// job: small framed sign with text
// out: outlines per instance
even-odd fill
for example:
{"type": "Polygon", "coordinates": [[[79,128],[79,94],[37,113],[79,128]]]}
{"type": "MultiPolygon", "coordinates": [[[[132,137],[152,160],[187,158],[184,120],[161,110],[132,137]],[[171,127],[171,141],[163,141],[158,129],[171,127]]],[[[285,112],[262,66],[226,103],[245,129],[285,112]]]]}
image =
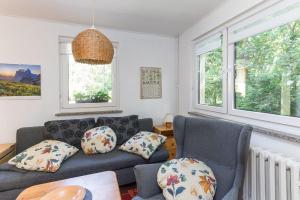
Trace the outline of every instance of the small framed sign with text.
{"type": "Polygon", "coordinates": [[[140,74],[141,80],[140,78],[141,83],[140,90],[141,95],[141,99],[150,99],[161,98],[162,96],[162,79],[161,68],[149,67],[141,67],[140,70],[140,74]]]}

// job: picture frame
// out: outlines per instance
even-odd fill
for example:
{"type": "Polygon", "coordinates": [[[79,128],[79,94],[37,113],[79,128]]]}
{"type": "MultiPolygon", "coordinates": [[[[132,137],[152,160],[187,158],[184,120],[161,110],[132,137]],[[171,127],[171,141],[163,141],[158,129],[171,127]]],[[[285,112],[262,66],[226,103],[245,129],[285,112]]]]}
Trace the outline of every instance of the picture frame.
{"type": "Polygon", "coordinates": [[[0,63],[0,100],[6,99],[10,100],[11,99],[29,100],[34,99],[41,99],[41,65],[25,64],[18,64],[0,63]]]}
{"type": "Polygon", "coordinates": [[[162,69],[157,67],[141,67],[140,70],[140,98],[143,99],[157,99],[162,98],[162,69]]]}

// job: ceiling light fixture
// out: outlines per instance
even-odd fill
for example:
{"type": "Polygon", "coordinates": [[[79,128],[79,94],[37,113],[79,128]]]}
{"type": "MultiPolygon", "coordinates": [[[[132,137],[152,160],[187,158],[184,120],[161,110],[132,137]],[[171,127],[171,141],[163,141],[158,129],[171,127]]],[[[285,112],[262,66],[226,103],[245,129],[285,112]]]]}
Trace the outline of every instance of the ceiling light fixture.
{"type": "Polygon", "coordinates": [[[97,30],[96,29],[94,24],[95,22],[95,0],[93,0],[92,25],[92,27],[78,34],[74,39],[72,43],[72,51],[74,58],[75,61],[80,63],[91,64],[110,64],[112,61],[114,54],[114,49],[111,41],[103,34],[97,30]]]}

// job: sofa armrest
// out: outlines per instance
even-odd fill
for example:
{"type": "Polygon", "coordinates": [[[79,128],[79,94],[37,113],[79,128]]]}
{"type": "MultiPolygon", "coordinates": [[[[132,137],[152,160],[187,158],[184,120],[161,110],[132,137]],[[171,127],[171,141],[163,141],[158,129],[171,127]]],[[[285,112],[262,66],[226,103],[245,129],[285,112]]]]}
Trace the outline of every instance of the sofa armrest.
{"type": "Polygon", "coordinates": [[[17,154],[36,144],[37,144],[43,140],[43,135],[44,127],[29,127],[27,128],[21,128],[17,130],[16,141],[16,152],[17,154]]]}
{"type": "Polygon", "coordinates": [[[134,167],[134,171],[136,179],[137,189],[138,192],[138,196],[142,198],[148,198],[150,197],[158,194],[161,193],[161,190],[157,183],[157,173],[162,163],[154,163],[156,164],[152,164],[138,165],[134,167]]]}

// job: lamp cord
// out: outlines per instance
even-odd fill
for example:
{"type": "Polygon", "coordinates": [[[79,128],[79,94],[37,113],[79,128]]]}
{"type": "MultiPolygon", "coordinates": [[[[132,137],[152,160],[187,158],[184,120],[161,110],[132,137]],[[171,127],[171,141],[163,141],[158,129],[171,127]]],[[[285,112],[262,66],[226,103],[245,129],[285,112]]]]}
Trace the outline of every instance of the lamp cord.
{"type": "Polygon", "coordinates": [[[92,0],[92,29],[95,29],[95,3],[96,5],[95,1],[96,0],[92,0]]]}

